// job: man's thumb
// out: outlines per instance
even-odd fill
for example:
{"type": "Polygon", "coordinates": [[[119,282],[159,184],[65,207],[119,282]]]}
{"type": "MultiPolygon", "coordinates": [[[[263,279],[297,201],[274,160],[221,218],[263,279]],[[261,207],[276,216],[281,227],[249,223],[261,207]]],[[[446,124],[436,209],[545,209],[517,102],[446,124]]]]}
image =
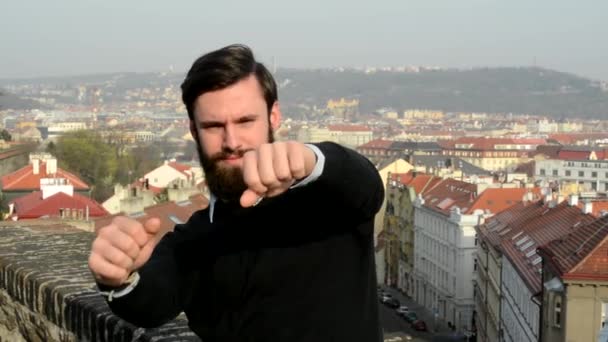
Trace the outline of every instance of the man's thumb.
{"type": "Polygon", "coordinates": [[[147,234],[155,236],[160,232],[161,228],[161,224],[160,219],[156,218],[149,218],[144,224],[144,228],[147,234]]]}
{"type": "Polygon", "coordinates": [[[259,194],[250,189],[246,189],[243,193],[240,199],[240,203],[242,207],[249,207],[254,206],[258,202],[261,197],[259,194]]]}

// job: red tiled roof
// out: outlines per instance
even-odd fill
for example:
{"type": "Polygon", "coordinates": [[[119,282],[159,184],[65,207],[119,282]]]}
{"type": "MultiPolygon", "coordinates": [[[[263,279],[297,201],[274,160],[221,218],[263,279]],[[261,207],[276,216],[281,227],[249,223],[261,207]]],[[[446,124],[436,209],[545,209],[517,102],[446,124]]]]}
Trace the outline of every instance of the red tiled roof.
{"type": "Polygon", "coordinates": [[[546,205],[536,199],[531,202],[519,202],[489,218],[486,222],[478,227],[480,238],[489,243],[496,248],[499,248],[502,239],[508,239],[519,232],[520,226],[546,209],[546,205]]]}
{"type": "Polygon", "coordinates": [[[530,145],[530,144],[535,145],[542,145],[546,143],[546,139],[536,138],[514,138],[516,139],[512,139],[515,144],[530,145]]]}
{"type": "Polygon", "coordinates": [[[406,173],[391,173],[391,180],[399,182],[399,183],[404,185],[406,184],[413,179],[414,175],[412,171],[410,171],[406,173]]]}
{"type": "MultiPolygon", "coordinates": [[[[592,213],[591,213],[593,216],[598,217],[602,216],[602,212],[608,212],[608,199],[601,199],[597,200],[593,200],[591,201],[592,205],[592,213]]],[[[585,208],[584,207],[584,202],[579,200],[577,206],[581,209],[585,208]]]]}
{"type": "Polygon", "coordinates": [[[413,188],[416,194],[424,194],[434,188],[438,184],[442,181],[442,178],[430,175],[422,174],[416,176],[409,182],[406,185],[413,188]]]}
{"type": "Polygon", "coordinates": [[[89,190],[89,186],[73,174],[59,168],[55,174],[47,174],[46,169],[46,163],[41,161],[39,168],[39,174],[33,174],[33,165],[30,164],[14,172],[1,177],[2,186],[2,190],[6,191],[29,190],[34,191],[40,189],[40,178],[63,178],[68,179],[69,183],[74,186],[74,190],[89,190]]]}
{"type": "Polygon", "coordinates": [[[477,209],[490,211],[491,213],[495,214],[504,210],[516,203],[521,202],[524,195],[528,190],[524,188],[488,188],[481,193],[468,211],[468,213],[472,213],[477,209]]]}
{"type": "MultiPolygon", "coordinates": [[[[182,202],[167,202],[161,203],[145,208],[143,214],[131,217],[143,224],[145,222],[150,218],[156,217],[160,219],[161,223],[161,231],[167,231],[172,230],[177,223],[185,223],[194,212],[206,208],[208,204],[208,200],[201,194],[190,196],[189,200],[182,202]]],[[[95,228],[96,230],[110,223],[114,217],[124,215],[124,213],[118,213],[120,214],[110,215],[95,220],[95,228]]]]}
{"type": "Polygon", "coordinates": [[[533,145],[538,146],[547,142],[543,139],[522,139],[500,138],[471,137],[462,137],[455,140],[445,141],[441,141],[441,146],[445,148],[456,149],[456,145],[467,144],[472,146],[466,150],[473,150],[486,151],[495,150],[495,145],[533,145]]]}
{"type": "Polygon", "coordinates": [[[467,212],[474,202],[477,190],[476,185],[449,178],[442,180],[431,189],[422,194],[425,201],[424,206],[449,216],[452,208],[458,207],[461,211],[463,213],[467,212]]]}
{"type": "Polygon", "coordinates": [[[38,191],[22,196],[12,201],[15,205],[15,215],[20,219],[27,219],[38,218],[43,216],[56,217],[60,217],[60,209],[66,209],[66,208],[79,210],[80,209],[84,210],[89,207],[89,217],[98,217],[107,215],[108,213],[101,205],[92,199],[76,193],[71,196],[63,192],[59,192],[43,200],[41,191],[38,191]]]}
{"type": "Polygon", "coordinates": [[[399,173],[391,174],[392,180],[395,180],[408,187],[413,188],[415,194],[421,194],[431,189],[442,180],[442,178],[431,175],[424,173],[411,170],[406,173],[399,173]]]}
{"type": "Polygon", "coordinates": [[[550,139],[558,142],[564,145],[574,144],[579,141],[583,141],[588,139],[595,140],[600,139],[604,139],[608,138],[608,133],[558,133],[556,134],[551,134],[547,137],[550,139]]]}
{"type": "Polygon", "coordinates": [[[393,141],[380,139],[374,139],[362,145],[358,146],[358,148],[365,148],[384,149],[389,149],[393,143],[393,141]]]}
{"type": "Polygon", "coordinates": [[[191,166],[186,165],[175,162],[169,162],[168,165],[178,171],[187,176],[189,176],[191,175],[185,172],[191,170],[191,166]]]}
{"type": "Polygon", "coordinates": [[[588,224],[580,226],[568,234],[545,245],[539,248],[539,252],[543,257],[548,266],[552,268],[563,279],[608,280],[608,216],[604,216],[588,224]]]}
{"type": "Polygon", "coordinates": [[[580,225],[585,225],[595,220],[593,216],[585,214],[576,206],[569,206],[567,201],[564,201],[552,208],[547,207],[539,214],[522,223],[518,228],[513,225],[514,230],[520,230],[515,234],[510,234],[510,238],[503,237],[500,244],[503,253],[507,257],[533,294],[541,291],[541,276],[540,271],[542,267],[539,257],[536,253],[537,248],[572,232],[580,225]]]}
{"type": "Polygon", "coordinates": [[[357,132],[367,132],[372,130],[367,126],[361,125],[328,125],[327,128],[331,131],[336,131],[357,132]]]}
{"type": "Polygon", "coordinates": [[[562,150],[558,152],[557,159],[566,160],[588,160],[591,154],[591,151],[578,151],[566,150],[562,150]]]}

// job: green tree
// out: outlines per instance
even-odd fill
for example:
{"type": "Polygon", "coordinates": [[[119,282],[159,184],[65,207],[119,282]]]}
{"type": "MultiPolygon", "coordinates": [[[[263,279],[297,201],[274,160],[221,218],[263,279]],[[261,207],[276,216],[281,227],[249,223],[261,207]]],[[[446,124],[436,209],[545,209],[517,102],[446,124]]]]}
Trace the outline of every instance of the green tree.
{"type": "Polygon", "coordinates": [[[105,142],[100,135],[92,131],[75,131],[62,136],[57,141],[54,147],[54,153],[62,167],[77,174],[92,187],[92,197],[98,201],[103,201],[112,195],[114,182],[118,167],[118,160],[116,151],[116,147],[105,142]]]}
{"type": "Polygon", "coordinates": [[[2,129],[0,132],[0,139],[8,142],[12,140],[12,136],[11,135],[6,129],[2,129]]]}

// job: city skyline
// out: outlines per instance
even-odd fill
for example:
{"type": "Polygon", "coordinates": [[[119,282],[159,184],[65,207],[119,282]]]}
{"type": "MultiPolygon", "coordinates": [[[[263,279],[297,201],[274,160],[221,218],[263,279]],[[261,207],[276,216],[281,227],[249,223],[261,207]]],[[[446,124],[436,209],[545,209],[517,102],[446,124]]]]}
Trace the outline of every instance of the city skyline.
{"type": "Polygon", "coordinates": [[[9,52],[0,56],[0,78],[25,78],[118,72],[147,72],[168,71],[185,72],[196,57],[212,49],[233,43],[244,43],[252,46],[261,62],[289,68],[371,67],[417,65],[451,68],[466,68],[514,66],[538,66],[600,80],[608,80],[608,67],[603,62],[608,56],[608,48],[597,43],[608,31],[602,23],[602,13],[608,12],[608,4],[597,2],[582,5],[564,1],[508,2],[476,0],[454,3],[443,1],[378,1],[373,5],[357,6],[345,1],[322,2],[317,0],[298,6],[273,0],[261,3],[216,3],[206,6],[198,2],[186,1],[177,6],[155,1],[132,1],[127,4],[115,1],[81,3],[76,1],[66,0],[60,2],[8,3],[0,16],[0,27],[3,32],[3,50],[9,52]]]}

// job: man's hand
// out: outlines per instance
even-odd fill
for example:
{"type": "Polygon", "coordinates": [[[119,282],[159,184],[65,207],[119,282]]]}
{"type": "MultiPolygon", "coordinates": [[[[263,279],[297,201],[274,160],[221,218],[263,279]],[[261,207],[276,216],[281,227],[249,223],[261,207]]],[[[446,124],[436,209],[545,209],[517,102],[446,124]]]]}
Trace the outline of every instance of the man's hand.
{"type": "Polygon", "coordinates": [[[135,220],[125,217],[116,217],[110,224],[99,229],[93,242],[89,259],[89,267],[98,282],[108,286],[117,287],[123,284],[131,273],[145,264],[150,257],[156,245],[164,235],[160,232],[160,220],[156,218],[148,219],[144,225],[135,220]]]}
{"type": "Polygon", "coordinates": [[[316,157],[313,151],[301,143],[293,141],[287,142],[278,142],[262,145],[258,148],[244,154],[243,159],[243,170],[244,180],[248,188],[241,197],[240,202],[242,207],[249,207],[255,205],[260,197],[271,197],[276,196],[284,192],[297,181],[305,178],[310,175],[316,163],[316,157]]]}

